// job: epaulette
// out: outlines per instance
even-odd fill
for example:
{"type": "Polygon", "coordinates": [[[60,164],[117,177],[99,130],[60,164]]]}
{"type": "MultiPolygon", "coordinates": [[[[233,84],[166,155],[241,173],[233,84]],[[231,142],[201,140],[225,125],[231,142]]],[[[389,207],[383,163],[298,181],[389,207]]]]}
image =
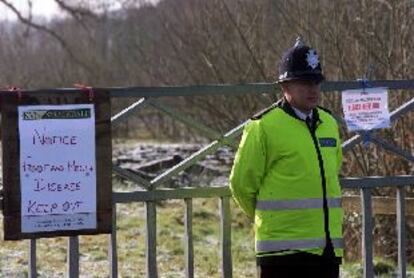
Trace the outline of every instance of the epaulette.
{"type": "Polygon", "coordinates": [[[281,102],[282,101],[276,101],[278,102],[274,103],[270,106],[257,113],[251,117],[251,120],[256,120],[261,119],[261,117],[274,109],[280,106],[281,102]]]}
{"type": "Polygon", "coordinates": [[[316,107],[332,115],[332,111],[324,107],[318,106],[316,107]]]}

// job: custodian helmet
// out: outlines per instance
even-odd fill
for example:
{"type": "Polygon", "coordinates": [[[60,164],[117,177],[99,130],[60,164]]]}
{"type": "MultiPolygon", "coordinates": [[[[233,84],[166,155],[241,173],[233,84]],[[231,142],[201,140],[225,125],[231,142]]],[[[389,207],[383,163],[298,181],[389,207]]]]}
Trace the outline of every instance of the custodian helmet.
{"type": "Polygon", "coordinates": [[[311,80],[317,82],[321,82],[325,79],[322,73],[322,70],[316,50],[305,45],[299,37],[294,46],[286,51],[283,55],[281,61],[279,65],[279,76],[276,82],[279,83],[292,80],[311,80]]]}

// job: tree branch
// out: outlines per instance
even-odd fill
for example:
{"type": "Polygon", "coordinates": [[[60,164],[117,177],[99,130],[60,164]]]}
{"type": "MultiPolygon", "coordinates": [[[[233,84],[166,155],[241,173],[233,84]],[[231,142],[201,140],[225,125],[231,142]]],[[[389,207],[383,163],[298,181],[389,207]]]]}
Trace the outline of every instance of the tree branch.
{"type": "Polygon", "coordinates": [[[59,44],[74,62],[86,70],[92,73],[92,69],[86,64],[82,61],[77,58],[71,50],[63,38],[60,36],[53,30],[43,25],[38,24],[34,22],[31,19],[31,17],[27,18],[23,16],[19,10],[12,4],[8,1],[6,0],[0,0],[0,3],[2,3],[12,11],[17,17],[20,22],[30,27],[40,31],[44,32],[52,37],[57,40],[59,44]]]}

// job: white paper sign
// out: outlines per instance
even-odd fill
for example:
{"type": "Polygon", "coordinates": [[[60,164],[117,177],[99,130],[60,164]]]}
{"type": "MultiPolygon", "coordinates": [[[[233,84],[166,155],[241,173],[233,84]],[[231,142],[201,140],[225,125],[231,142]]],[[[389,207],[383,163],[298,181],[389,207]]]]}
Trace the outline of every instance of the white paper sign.
{"type": "Polygon", "coordinates": [[[361,89],[342,91],[342,105],[346,123],[349,131],[364,130],[369,130],[390,127],[390,119],[388,107],[388,96],[386,88],[366,88],[365,90],[361,89]]]}
{"type": "Polygon", "coordinates": [[[78,105],[48,105],[18,106],[20,150],[21,219],[21,229],[22,233],[67,230],[95,229],[97,225],[96,183],[95,134],[95,119],[94,106],[90,104],[82,104],[78,105]]]}

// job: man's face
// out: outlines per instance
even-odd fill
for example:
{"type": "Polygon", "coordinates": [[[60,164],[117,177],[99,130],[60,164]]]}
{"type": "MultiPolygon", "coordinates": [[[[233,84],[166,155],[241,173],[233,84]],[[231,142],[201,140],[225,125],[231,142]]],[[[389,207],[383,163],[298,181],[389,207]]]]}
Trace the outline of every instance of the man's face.
{"type": "Polygon", "coordinates": [[[288,81],[281,84],[283,93],[288,102],[294,107],[298,109],[303,112],[308,113],[318,105],[320,97],[320,84],[314,81],[302,80],[291,80],[293,81],[288,81]]]}

